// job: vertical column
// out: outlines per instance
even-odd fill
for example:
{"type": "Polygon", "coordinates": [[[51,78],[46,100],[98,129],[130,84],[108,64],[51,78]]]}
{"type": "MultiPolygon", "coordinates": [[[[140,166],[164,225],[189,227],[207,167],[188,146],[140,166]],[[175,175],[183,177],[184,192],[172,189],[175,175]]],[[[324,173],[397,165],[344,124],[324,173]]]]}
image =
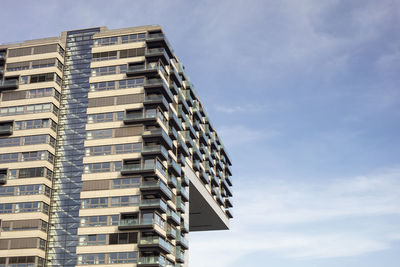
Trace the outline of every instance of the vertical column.
{"type": "Polygon", "coordinates": [[[76,265],[76,247],[79,243],[77,232],[79,225],[80,193],[81,189],[81,177],[83,170],[84,144],[86,136],[85,126],[87,118],[86,114],[86,110],[88,106],[88,99],[91,56],[91,48],[93,44],[93,35],[101,30],[98,28],[67,32],[66,54],[61,104],[58,131],[55,170],[50,218],[49,239],[47,253],[47,266],[58,266],[71,267],[76,265]]]}

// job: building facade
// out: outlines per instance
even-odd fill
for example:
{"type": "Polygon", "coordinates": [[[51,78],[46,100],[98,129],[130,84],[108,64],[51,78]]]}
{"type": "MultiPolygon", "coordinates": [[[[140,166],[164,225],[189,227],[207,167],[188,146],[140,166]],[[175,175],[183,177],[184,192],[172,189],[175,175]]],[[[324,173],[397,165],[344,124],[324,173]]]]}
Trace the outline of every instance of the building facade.
{"type": "Polygon", "coordinates": [[[112,30],[102,27],[64,32],[58,37],[34,40],[0,46],[0,266],[81,266],[85,265],[114,266],[188,266],[188,232],[228,229],[231,213],[231,162],[196,93],[194,87],[164,34],[160,26],[144,26],[124,29],[112,30]]]}

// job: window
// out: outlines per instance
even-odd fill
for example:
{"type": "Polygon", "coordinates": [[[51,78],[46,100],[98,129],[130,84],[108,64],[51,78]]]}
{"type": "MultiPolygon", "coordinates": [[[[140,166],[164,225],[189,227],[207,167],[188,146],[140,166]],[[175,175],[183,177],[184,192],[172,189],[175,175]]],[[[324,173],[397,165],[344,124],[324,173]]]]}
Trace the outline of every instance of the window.
{"type": "Polygon", "coordinates": [[[130,178],[112,179],[112,188],[115,189],[130,188],[134,188],[139,187],[140,183],[140,178],[138,177],[134,177],[130,178]]]}
{"type": "Polygon", "coordinates": [[[116,264],[129,263],[133,263],[137,262],[137,252],[117,252],[115,253],[110,253],[109,256],[109,264],[116,264]]]}
{"type": "Polygon", "coordinates": [[[104,162],[100,163],[94,163],[85,165],[85,173],[94,173],[105,172],[109,172],[111,169],[111,163],[109,162],[104,162]]]}
{"type": "Polygon", "coordinates": [[[94,114],[88,115],[88,123],[98,123],[105,122],[118,121],[122,121],[124,116],[124,112],[112,112],[110,113],[104,113],[94,114]]]}
{"type": "Polygon", "coordinates": [[[105,145],[107,146],[103,146],[89,147],[85,149],[85,155],[88,156],[94,156],[105,155],[109,155],[111,154],[111,150],[112,146],[110,145],[105,145]]]}
{"type": "Polygon", "coordinates": [[[139,196],[121,196],[117,197],[112,197],[111,200],[111,207],[115,207],[130,206],[134,206],[138,204],[139,202],[139,196]]]}
{"type": "Polygon", "coordinates": [[[87,138],[88,140],[95,139],[100,139],[111,138],[113,134],[113,129],[100,129],[102,130],[97,130],[87,131],[87,138]]]}
{"type": "Polygon", "coordinates": [[[18,162],[18,153],[9,153],[7,154],[0,154],[0,163],[7,163],[14,162],[18,162]]]}
{"type": "Polygon", "coordinates": [[[109,52],[94,53],[93,56],[93,61],[97,61],[110,60],[117,59],[117,51],[107,51],[109,52]]]}
{"type": "Polygon", "coordinates": [[[79,236],[79,245],[82,246],[86,246],[101,245],[105,245],[106,243],[106,234],[92,234],[94,235],[89,235],[79,236]]]}
{"type": "Polygon", "coordinates": [[[55,73],[45,73],[47,74],[43,74],[31,75],[30,79],[30,83],[46,82],[50,81],[54,81],[54,79],[55,73]]]}
{"type": "Polygon", "coordinates": [[[116,85],[115,81],[105,81],[107,82],[92,83],[90,86],[90,90],[93,91],[98,91],[113,90],[115,89],[115,85],[116,85]]]}
{"type": "Polygon", "coordinates": [[[95,46],[104,46],[113,45],[118,43],[118,37],[114,36],[115,37],[108,37],[99,39],[95,39],[94,44],[95,42],[95,46]]]}
{"type": "Polygon", "coordinates": [[[118,81],[118,88],[122,89],[129,88],[139,87],[144,85],[144,78],[138,78],[134,79],[130,79],[122,80],[118,81]]]}
{"type": "Polygon", "coordinates": [[[10,138],[1,138],[0,141],[0,147],[6,147],[19,146],[20,144],[20,137],[14,137],[10,138]]]}
{"type": "Polygon", "coordinates": [[[51,127],[50,128],[55,131],[56,129],[57,124],[52,120],[50,119],[39,119],[37,120],[17,121],[14,124],[14,130],[23,130],[30,129],[47,128],[51,127]]]}
{"type": "Polygon", "coordinates": [[[12,204],[10,203],[6,203],[4,204],[0,204],[0,214],[12,213],[12,204]]]}
{"type": "MultiPolygon", "coordinates": [[[[9,107],[5,107],[0,109],[0,116],[7,116],[25,114],[40,113],[53,111],[53,112],[56,116],[58,113],[58,109],[56,106],[51,103],[43,103],[45,104],[40,104],[23,106],[9,107]]],[[[18,125],[16,125],[17,129],[18,125]]]]}
{"type": "Polygon", "coordinates": [[[141,33],[137,34],[134,34],[121,36],[122,42],[122,43],[126,43],[135,42],[144,41],[145,39],[145,35],[146,37],[145,33],[141,33]]]}
{"type": "Polygon", "coordinates": [[[137,232],[132,232],[128,233],[120,233],[110,234],[109,237],[109,243],[110,245],[115,244],[130,244],[137,243],[137,232]]]}
{"type": "Polygon", "coordinates": [[[83,209],[88,208],[104,208],[108,207],[108,198],[92,198],[88,199],[82,199],[81,206],[83,209]]]}
{"type": "Polygon", "coordinates": [[[140,143],[132,143],[130,144],[123,144],[115,145],[115,154],[119,154],[130,153],[140,152],[142,144],[140,143]]]}
{"type": "Polygon", "coordinates": [[[78,255],[78,265],[89,265],[100,264],[104,264],[105,262],[105,253],[91,253],[89,254],[84,254],[78,255]]]}
{"type": "Polygon", "coordinates": [[[80,226],[82,227],[86,227],[91,226],[89,227],[98,226],[107,226],[107,216],[90,216],[88,217],[81,217],[80,220],[80,226]]]}
{"type": "Polygon", "coordinates": [[[119,66],[110,66],[106,67],[92,68],[92,76],[101,76],[115,74],[121,73],[125,73],[127,69],[127,65],[121,65],[119,66]]]}

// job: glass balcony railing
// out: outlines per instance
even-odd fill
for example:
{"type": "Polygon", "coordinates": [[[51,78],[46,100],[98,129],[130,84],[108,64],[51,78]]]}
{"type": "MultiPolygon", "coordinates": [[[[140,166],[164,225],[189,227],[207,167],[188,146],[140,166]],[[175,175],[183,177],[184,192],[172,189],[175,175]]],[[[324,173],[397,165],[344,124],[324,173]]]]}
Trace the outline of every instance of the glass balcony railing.
{"type": "Polygon", "coordinates": [[[182,123],[180,119],[178,118],[174,112],[170,111],[169,116],[170,122],[171,122],[177,127],[179,131],[180,131],[184,130],[182,128],[182,123]]]}
{"type": "Polygon", "coordinates": [[[140,203],[140,207],[145,208],[159,208],[165,212],[167,211],[167,205],[163,200],[159,199],[142,199],[140,203]]]}
{"type": "Polygon", "coordinates": [[[181,245],[187,249],[189,246],[188,242],[182,235],[178,234],[176,238],[176,241],[180,243],[181,245]]]}
{"type": "Polygon", "coordinates": [[[181,229],[180,231],[185,233],[189,233],[189,224],[183,221],[181,224],[181,229]]]}
{"type": "Polygon", "coordinates": [[[170,137],[174,139],[175,140],[177,139],[178,135],[177,131],[176,130],[174,127],[170,127],[169,129],[169,133],[170,137]]]}
{"type": "Polygon", "coordinates": [[[145,56],[150,57],[161,57],[164,63],[168,63],[167,62],[169,58],[165,49],[163,48],[147,48],[145,52],[145,56]]]}
{"type": "Polygon", "coordinates": [[[139,241],[139,245],[152,246],[158,246],[162,247],[169,255],[172,251],[172,246],[171,244],[160,237],[158,236],[143,236],[145,237],[141,237],[139,241]]]}
{"type": "Polygon", "coordinates": [[[181,168],[174,159],[170,158],[168,162],[169,167],[169,171],[170,169],[173,170],[176,174],[178,176],[182,175],[181,174],[182,169],[181,168]]]}
{"type": "Polygon", "coordinates": [[[7,174],[0,174],[0,184],[6,184],[7,180],[7,174]]]}
{"type": "Polygon", "coordinates": [[[177,209],[178,209],[183,212],[185,211],[185,203],[182,199],[182,198],[178,196],[176,199],[176,205],[177,209]]]}
{"type": "Polygon", "coordinates": [[[6,54],[4,53],[0,53],[0,60],[5,60],[6,56],[6,54]]]}
{"type": "Polygon", "coordinates": [[[166,265],[166,261],[164,257],[160,256],[141,256],[138,260],[138,265],[156,265],[165,267],[166,265]]]}
{"type": "Polygon", "coordinates": [[[153,145],[149,146],[144,146],[142,149],[142,154],[148,155],[153,154],[158,154],[162,155],[164,159],[168,159],[168,151],[163,147],[165,146],[159,145],[153,145]]]}
{"type": "Polygon", "coordinates": [[[173,238],[174,240],[176,237],[177,233],[176,229],[175,229],[171,227],[170,226],[167,230],[167,235],[173,238]]]}
{"type": "Polygon", "coordinates": [[[6,125],[0,125],[0,135],[12,134],[13,130],[13,126],[12,124],[8,124],[6,125]]]}
{"type": "Polygon", "coordinates": [[[181,177],[181,182],[182,186],[188,186],[190,185],[190,181],[188,177],[185,175],[181,177]]]}
{"type": "Polygon", "coordinates": [[[181,219],[179,215],[175,212],[172,210],[168,210],[167,213],[167,217],[171,219],[178,225],[180,224],[181,219]]]}
{"type": "Polygon", "coordinates": [[[165,97],[162,95],[146,95],[144,99],[144,104],[161,104],[159,105],[164,111],[168,110],[169,104],[165,97]]]}
{"type": "Polygon", "coordinates": [[[177,189],[177,193],[182,196],[182,198],[186,200],[187,202],[189,199],[189,194],[184,187],[183,187],[179,184],[178,183],[177,189]]]}
{"type": "Polygon", "coordinates": [[[17,89],[19,85],[19,81],[16,79],[14,80],[10,80],[0,81],[0,89],[17,89]]]}
{"type": "Polygon", "coordinates": [[[172,187],[176,188],[178,183],[177,184],[177,180],[175,176],[171,175],[169,175],[168,180],[168,182],[172,187]]]}
{"type": "Polygon", "coordinates": [[[120,220],[118,225],[119,229],[125,229],[141,227],[146,226],[150,226],[154,224],[154,219],[152,218],[150,219],[145,219],[147,220],[139,219],[124,219],[120,220]]]}
{"type": "Polygon", "coordinates": [[[158,181],[143,181],[140,186],[140,188],[145,190],[148,189],[152,190],[153,189],[158,189],[162,191],[168,198],[168,199],[172,199],[172,195],[173,195],[172,191],[168,188],[166,184],[160,180],[156,180],[158,181]]]}
{"type": "Polygon", "coordinates": [[[196,171],[200,171],[200,162],[197,160],[193,162],[193,169],[196,171]]]}
{"type": "Polygon", "coordinates": [[[186,144],[184,140],[178,135],[178,147],[183,154],[185,154],[185,156],[189,156],[189,149],[186,144]]]}
{"type": "Polygon", "coordinates": [[[179,262],[184,262],[184,254],[181,248],[178,249],[177,247],[176,252],[176,261],[179,262]]]}
{"type": "Polygon", "coordinates": [[[144,138],[148,138],[146,137],[152,138],[160,136],[164,141],[166,145],[171,149],[173,144],[171,139],[167,133],[161,128],[156,128],[158,129],[144,130],[142,133],[142,137],[144,138]]]}

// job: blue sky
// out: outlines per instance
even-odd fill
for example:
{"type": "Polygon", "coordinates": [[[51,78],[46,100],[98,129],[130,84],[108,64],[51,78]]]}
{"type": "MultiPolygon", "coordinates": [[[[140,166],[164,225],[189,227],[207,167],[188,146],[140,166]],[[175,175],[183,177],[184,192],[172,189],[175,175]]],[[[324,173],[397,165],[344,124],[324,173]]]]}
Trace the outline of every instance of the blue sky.
{"type": "Polygon", "coordinates": [[[195,233],[190,235],[190,267],[294,266],[355,267],[398,267],[400,260],[400,150],[399,134],[400,104],[400,2],[387,0],[341,1],[337,0],[261,1],[256,0],[184,1],[17,1],[3,0],[0,32],[1,42],[7,42],[59,35],[60,31],[106,25],[109,29],[151,24],[162,25],[178,56],[184,64],[215,126],[227,147],[233,161],[234,201],[234,219],[231,224],[231,231],[195,233]]]}

